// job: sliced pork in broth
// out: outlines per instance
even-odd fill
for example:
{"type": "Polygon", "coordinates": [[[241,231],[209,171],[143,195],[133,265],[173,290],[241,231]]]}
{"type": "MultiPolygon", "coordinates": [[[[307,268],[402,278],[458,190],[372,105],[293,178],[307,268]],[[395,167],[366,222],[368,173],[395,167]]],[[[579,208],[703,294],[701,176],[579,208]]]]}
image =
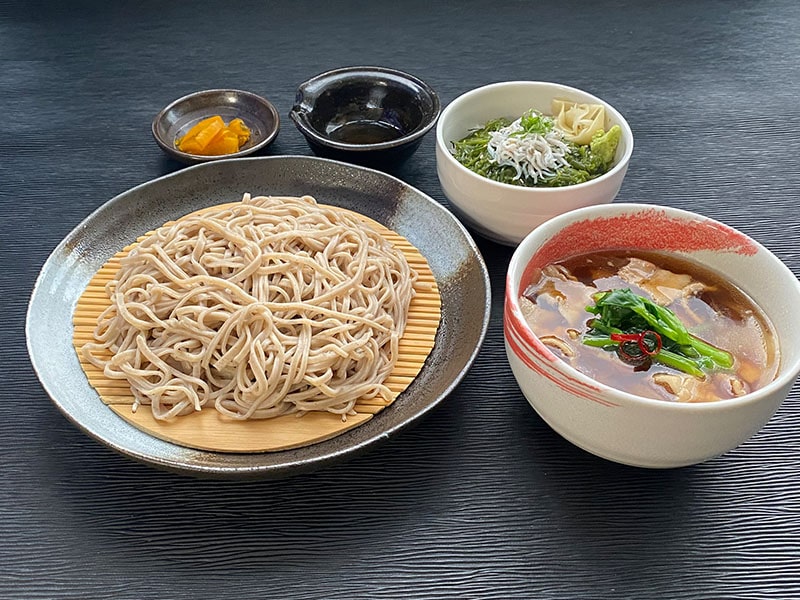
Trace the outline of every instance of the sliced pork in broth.
{"type": "Polygon", "coordinates": [[[609,251],[578,256],[538,269],[521,299],[523,314],[534,332],[555,354],[589,377],[615,388],[644,397],[684,402],[704,402],[738,397],[757,389],[775,378],[779,363],[779,351],[772,326],[759,308],[740,290],[711,271],[684,259],[659,254],[614,252],[609,251]],[[639,327],[623,333],[598,320],[598,298],[612,290],[627,291],[649,303],[670,310],[701,348],[701,354],[684,342],[677,342],[639,327]],[[689,363],[704,367],[685,369],[679,361],[666,360],[676,353],[684,352],[689,363]],[[644,352],[632,356],[624,349],[635,342],[620,339],[636,340],[644,352]],[[728,358],[728,362],[702,356],[703,347],[728,358]],[[598,342],[597,330],[607,336],[608,343],[598,342]],[[650,346],[641,346],[646,337],[650,346]]]}

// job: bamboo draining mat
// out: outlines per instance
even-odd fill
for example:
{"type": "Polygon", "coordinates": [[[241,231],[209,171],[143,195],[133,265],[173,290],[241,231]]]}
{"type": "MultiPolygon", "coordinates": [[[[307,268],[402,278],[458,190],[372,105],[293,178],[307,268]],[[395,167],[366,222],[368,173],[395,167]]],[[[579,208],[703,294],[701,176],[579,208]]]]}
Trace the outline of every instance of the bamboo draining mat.
{"type": "MultiPolygon", "coordinates": [[[[303,416],[287,415],[271,419],[240,421],[223,416],[212,407],[167,421],[159,421],[153,417],[149,406],[141,405],[135,413],[132,408],[134,399],[127,382],[108,378],[98,369],[81,357],[80,348],[86,343],[94,341],[93,332],[100,314],[110,303],[105,291],[105,283],[113,279],[120,266],[120,260],[139,242],[153,232],[149,232],[111,258],[95,275],[78,301],[73,319],[74,329],[73,341],[83,369],[89,381],[109,408],[136,427],[156,437],[187,447],[223,452],[270,452],[305,446],[334,437],[367,421],[391,403],[379,398],[360,401],[355,406],[356,414],[343,421],[340,415],[318,412],[308,413],[303,416]]],[[[436,282],[425,257],[405,238],[363,215],[357,216],[370,224],[405,255],[410,265],[418,274],[416,293],[411,302],[406,330],[399,344],[399,358],[386,383],[396,397],[406,389],[422,368],[433,347],[441,315],[441,299],[436,282]]],[[[196,212],[222,208],[216,205],[196,212]]]]}

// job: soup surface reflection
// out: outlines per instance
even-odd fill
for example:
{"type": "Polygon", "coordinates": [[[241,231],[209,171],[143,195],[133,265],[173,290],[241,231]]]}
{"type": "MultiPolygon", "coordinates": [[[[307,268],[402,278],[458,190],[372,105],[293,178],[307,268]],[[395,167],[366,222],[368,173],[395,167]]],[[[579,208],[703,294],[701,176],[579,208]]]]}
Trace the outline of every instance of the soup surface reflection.
{"type": "Polygon", "coordinates": [[[704,402],[737,397],[759,388],[775,378],[779,364],[779,353],[773,328],[764,314],[746,294],[713,272],[685,259],[653,253],[611,251],[576,256],[537,270],[520,300],[523,312],[532,330],[558,356],[589,377],[617,389],[648,398],[687,402],[704,402]],[[733,354],[733,368],[712,370],[703,377],[688,374],[654,360],[634,365],[624,362],[614,349],[587,346],[582,341],[594,316],[585,308],[594,304],[592,295],[598,292],[625,288],[672,310],[693,335],[733,354]]]}

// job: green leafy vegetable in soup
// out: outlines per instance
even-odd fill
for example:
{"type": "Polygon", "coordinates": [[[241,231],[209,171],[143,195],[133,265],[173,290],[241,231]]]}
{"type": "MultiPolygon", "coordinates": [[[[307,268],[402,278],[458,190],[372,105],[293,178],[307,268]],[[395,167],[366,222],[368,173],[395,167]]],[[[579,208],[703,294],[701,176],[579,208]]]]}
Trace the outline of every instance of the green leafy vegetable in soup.
{"type": "Polygon", "coordinates": [[[584,336],[582,342],[587,345],[606,348],[615,347],[620,358],[632,364],[642,363],[652,360],[697,377],[704,377],[706,373],[715,369],[730,369],[733,365],[733,357],[729,352],[711,345],[690,333],[673,311],[625,288],[598,292],[593,295],[594,305],[585,307],[587,311],[597,316],[589,321],[589,330],[584,336]]]}
{"type": "Polygon", "coordinates": [[[552,118],[531,109],[514,122],[505,118],[494,119],[462,139],[453,143],[454,157],[467,168],[487,178],[507,184],[534,187],[560,187],[586,182],[611,170],[622,131],[617,124],[605,132],[604,127],[605,116],[604,109],[601,105],[578,104],[555,99],[552,118]]]}

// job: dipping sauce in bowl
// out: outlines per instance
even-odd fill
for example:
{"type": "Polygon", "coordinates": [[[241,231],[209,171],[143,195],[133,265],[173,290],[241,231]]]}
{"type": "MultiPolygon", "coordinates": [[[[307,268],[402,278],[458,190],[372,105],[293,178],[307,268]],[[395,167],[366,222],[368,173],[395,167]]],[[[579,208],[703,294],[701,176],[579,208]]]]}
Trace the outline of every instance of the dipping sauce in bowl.
{"type": "Polygon", "coordinates": [[[318,155],[361,164],[380,165],[405,160],[417,149],[424,136],[435,124],[440,108],[438,96],[434,90],[420,79],[404,72],[383,67],[346,67],[322,73],[300,84],[297,91],[296,101],[289,115],[312,149],[318,155]]]}

